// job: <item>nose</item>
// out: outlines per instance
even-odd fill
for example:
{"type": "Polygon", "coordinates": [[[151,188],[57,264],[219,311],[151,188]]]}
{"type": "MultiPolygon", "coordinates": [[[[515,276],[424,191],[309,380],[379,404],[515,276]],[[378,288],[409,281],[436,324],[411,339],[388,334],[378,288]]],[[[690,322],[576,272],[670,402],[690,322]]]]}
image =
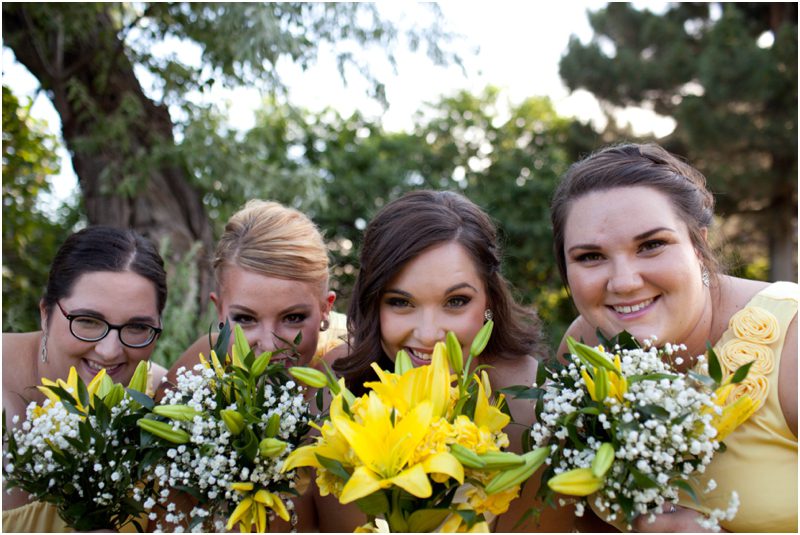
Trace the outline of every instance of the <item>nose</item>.
{"type": "Polygon", "coordinates": [[[427,348],[433,348],[436,342],[444,340],[446,333],[441,323],[433,311],[420,313],[417,318],[418,321],[414,329],[416,339],[427,348]]]}
{"type": "Polygon", "coordinates": [[[609,292],[620,294],[625,294],[633,292],[639,289],[643,284],[643,280],[635,263],[627,259],[618,259],[613,262],[612,267],[607,286],[609,292]]]}
{"type": "Polygon", "coordinates": [[[275,337],[271,325],[264,325],[262,324],[255,328],[251,328],[246,331],[246,338],[250,347],[256,356],[264,352],[272,352],[278,349],[278,341],[275,337]]]}
{"type": "Polygon", "coordinates": [[[95,352],[107,362],[112,362],[124,353],[124,347],[120,341],[118,331],[113,330],[108,332],[106,336],[100,340],[95,345],[95,352]]]}

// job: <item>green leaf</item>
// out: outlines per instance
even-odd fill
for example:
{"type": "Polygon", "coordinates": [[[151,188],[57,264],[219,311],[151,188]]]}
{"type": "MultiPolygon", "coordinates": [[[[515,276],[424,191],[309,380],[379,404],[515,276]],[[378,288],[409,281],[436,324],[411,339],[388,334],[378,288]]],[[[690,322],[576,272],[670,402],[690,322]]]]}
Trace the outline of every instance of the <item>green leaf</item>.
{"type": "Polygon", "coordinates": [[[250,352],[250,348],[243,330],[239,324],[234,324],[234,346],[239,356],[243,362],[250,352]]]}
{"type": "Polygon", "coordinates": [[[709,375],[718,385],[722,380],[722,370],[718,358],[711,345],[710,342],[707,342],[708,356],[708,365],[709,375]]]}
{"type": "Polygon", "coordinates": [[[379,491],[359,499],[355,502],[361,511],[370,516],[381,516],[389,511],[389,501],[385,491],[379,491]]]}
{"type": "Polygon", "coordinates": [[[627,377],[628,384],[631,384],[647,380],[652,381],[659,381],[665,379],[670,380],[674,380],[678,378],[677,375],[662,373],[651,373],[653,374],[639,375],[632,375],[627,377]]]}
{"type": "MultiPolygon", "coordinates": [[[[338,460],[332,459],[315,453],[317,459],[323,467],[333,474],[341,479],[346,483],[350,478],[351,475],[338,460]]],[[[387,511],[388,509],[388,501],[387,503],[387,511]]]]}
{"type": "MultiPolygon", "coordinates": [[[[223,356],[227,353],[230,340],[231,330],[230,321],[226,320],[225,324],[219,334],[217,338],[217,342],[213,345],[213,349],[218,357],[223,356]]],[[[209,343],[211,339],[210,330],[209,330],[209,343]]]]}
{"type": "Polygon", "coordinates": [[[89,394],[87,388],[85,384],[80,376],[78,376],[77,381],[78,399],[80,400],[80,404],[85,407],[89,407],[89,394]]]}
{"type": "Polygon", "coordinates": [[[241,454],[251,462],[255,462],[258,455],[258,442],[257,438],[250,427],[246,426],[243,430],[234,443],[234,448],[241,454]]]}
{"type": "Polygon", "coordinates": [[[415,511],[408,517],[408,527],[410,532],[415,533],[431,533],[450,515],[450,509],[444,509],[432,508],[430,509],[423,509],[415,511]]]}
{"type": "Polygon", "coordinates": [[[631,474],[637,485],[641,488],[654,488],[660,485],[650,476],[643,473],[631,465],[629,468],[631,474]]]}
{"type": "Polygon", "coordinates": [[[655,417],[661,419],[669,419],[670,415],[669,411],[660,406],[650,404],[652,405],[644,405],[637,407],[639,411],[649,416],[655,417]]]}
{"type": "Polygon", "coordinates": [[[515,399],[539,399],[544,394],[545,390],[538,387],[527,387],[523,385],[516,385],[497,389],[495,390],[515,399]]]}
{"type": "Polygon", "coordinates": [[[676,479],[672,481],[671,480],[671,484],[679,488],[689,495],[695,503],[700,504],[700,502],[696,493],[690,484],[686,481],[682,479],[676,479]]]}
{"type": "Polygon", "coordinates": [[[710,377],[705,375],[699,374],[691,370],[687,372],[688,376],[694,380],[712,389],[716,387],[717,383],[710,377]]]}
{"type": "Polygon", "coordinates": [[[129,396],[143,407],[148,410],[152,410],[155,405],[155,401],[150,397],[145,394],[134,389],[126,388],[125,390],[129,396]]]}
{"type": "Polygon", "coordinates": [[[745,379],[748,374],[750,369],[755,361],[752,361],[739,367],[733,375],[731,379],[731,383],[738,383],[745,379]]]}

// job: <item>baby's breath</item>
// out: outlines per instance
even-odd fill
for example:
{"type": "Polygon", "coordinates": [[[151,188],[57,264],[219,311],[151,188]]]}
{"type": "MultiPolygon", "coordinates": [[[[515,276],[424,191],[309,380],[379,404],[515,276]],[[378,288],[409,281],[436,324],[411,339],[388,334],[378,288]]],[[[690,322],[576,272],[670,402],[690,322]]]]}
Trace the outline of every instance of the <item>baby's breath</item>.
{"type": "MultiPolygon", "coordinates": [[[[630,349],[614,348],[619,357],[621,376],[628,378],[627,391],[619,398],[607,397],[604,402],[592,400],[582,373],[586,363],[574,355],[566,365],[554,364],[548,366],[549,380],[540,386],[541,411],[531,430],[532,447],[549,446],[552,452],[542,481],[577,468],[590,468],[600,446],[610,442],[614,448],[614,460],[600,489],[588,497],[577,499],[576,515],[581,516],[588,503],[606,520],[630,528],[630,521],[637,516],[663,512],[665,504],[677,504],[680,490],[693,492],[692,487],[697,475],[703,473],[719,448],[716,430],[712,424],[715,395],[707,386],[674,369],[671,363],[682,364],[682,359],[676,355],[687,348],[669,343],[659,350],[652,341],[646,341],[641,348],[630,349]],[[650,376],[642,380],[630,380],[637,376],[650,376]]],[[[718,521],[735,515],[738,504],[735,496],[728,510],[714,512],[703,520],[703,527],[719,530],[718,521]]],[[[604,353],[605,358],[613,365],[614,354],[604,353]]]]}

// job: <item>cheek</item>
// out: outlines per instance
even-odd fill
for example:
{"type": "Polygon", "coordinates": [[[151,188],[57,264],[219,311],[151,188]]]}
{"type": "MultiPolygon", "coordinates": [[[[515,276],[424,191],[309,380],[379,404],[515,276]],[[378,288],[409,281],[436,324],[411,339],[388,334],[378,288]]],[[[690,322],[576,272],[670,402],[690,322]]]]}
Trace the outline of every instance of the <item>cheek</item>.
{"type": "Polygon", "coordinates": [[[579,308],[597,297],[602,295],[604,286],[602,280],[602,276],[598,273],[589,273],[575,269],[577,270],[567,270],[570,293],[574,303],[579,308]]]}

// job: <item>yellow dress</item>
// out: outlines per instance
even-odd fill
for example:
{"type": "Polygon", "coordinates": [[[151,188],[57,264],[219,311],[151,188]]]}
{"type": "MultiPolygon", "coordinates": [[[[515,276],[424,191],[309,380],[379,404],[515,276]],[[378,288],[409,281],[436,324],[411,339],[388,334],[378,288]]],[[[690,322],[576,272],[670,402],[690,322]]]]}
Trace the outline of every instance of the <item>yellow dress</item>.
{"type": "Polygon", "coordinates": [[[797,313],[799,289],[796,283],[779,282],[773,284],[755,296],[746,307],[731,318],[731,325],[714,347],[726,373],[730,373],[741,364],[757,359],[747,378],[731,396],[730,403],[737,395],[748,394],[757,399],[763,399],[763,404],[751,417],[724,440],[727,451],[715,456],[696,489],[702,504],[699,508],[689,497],[681,504],[706,512],[712,509],[726,510],[733,490],[738,494],[740,504],[734,520],[720,522],[724,529],[735,532],[797,532],[798,488],[798,441],[785,422],[778,395],[778,379],[781,355],[788,326],[797,313]],[[703,493],[710,478],[717,483],[716,489],[708,493],[703,493]]]}
{"type": "Polygon", "coordinates": [[[329,328],[320,333],[316,352],[312,360],[312,365],[316,364],[321,360],[324,355],[334,348],[343,343],[347,340],[347,317],[343,314],[331,311],[329,315],[329,328]]]}
{"type": "MultiPolygon", "coordinates": [[[[53,504],[38,501],[34,501],[12,509],[2,511],[2,531],[8,533],[74,532],[74,530],[68,527],[58,514],[57,509],[53,504]]],[[[152,396],[156,385],[153,384],[153,377],[149,369],[148,373],[149,377],[147,389],[147,394],[152,396]]],[[[136,533],[137,531],[133,523],[128,523],[120,532],[136,533]]],[[[146,530],[148,521],[145,513],[140,518],[139,522],[146,530]]]]}

